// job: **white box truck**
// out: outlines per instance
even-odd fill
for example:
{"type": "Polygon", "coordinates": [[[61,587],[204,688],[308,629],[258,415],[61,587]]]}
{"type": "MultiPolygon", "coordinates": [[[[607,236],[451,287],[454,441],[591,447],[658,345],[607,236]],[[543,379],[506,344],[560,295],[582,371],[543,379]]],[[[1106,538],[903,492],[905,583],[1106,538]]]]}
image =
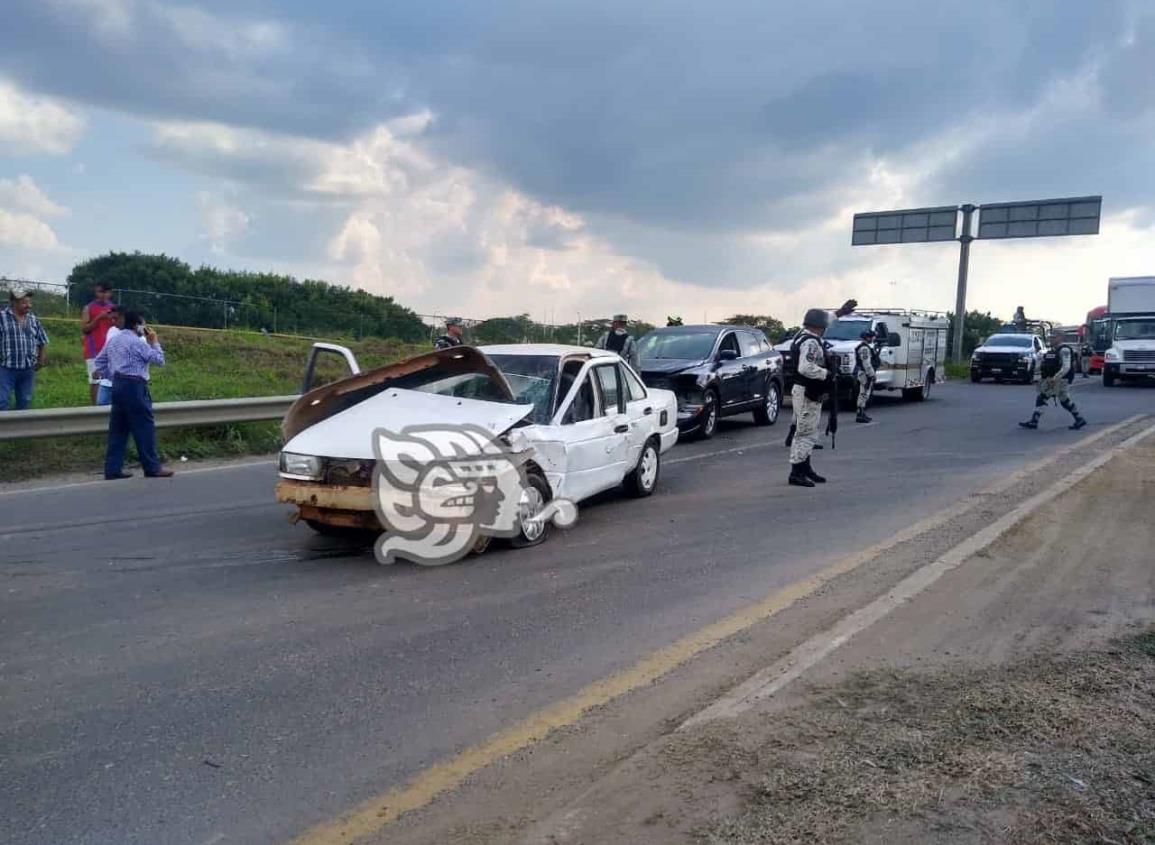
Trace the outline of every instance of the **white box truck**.
{"type": "Polygon", "coordinates": [[[1108,315],[1111,321],[1111,343],[1104,356],[1103,386],[1113,386],[1116,382],[1155,377],[1155,276],[1115,277],[1109,279],[1108,292],[1108,315]]]}

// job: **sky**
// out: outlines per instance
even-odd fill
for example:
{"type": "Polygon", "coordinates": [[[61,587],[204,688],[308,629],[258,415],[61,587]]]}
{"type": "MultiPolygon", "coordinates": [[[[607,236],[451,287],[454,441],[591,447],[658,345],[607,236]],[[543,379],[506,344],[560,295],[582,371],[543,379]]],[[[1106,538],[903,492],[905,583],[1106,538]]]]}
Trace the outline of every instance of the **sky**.
{"type": "Polygon", "coordinates": [[[861,211],[1102,194],[1104,216],[1099,236],[974,243],[967,307],[1008,315],[1021,303],[1031,315],[1073,323],[1105,300],[1108,276],[1155,274],[1155,4],[1146,0],[979,0],[937,8],[923,0],[694,2],[359,0],[5,0],[0,11],[0,275],[61,282],[76,262],[113,250],[168,253],[191,263],[318,278],[392,296],[421,313],[484,317],[520,313],[559,323],[624,311],[642,319],[718,320],[734,313],[772,314],[790,325],[809,307],[841,303],[948,310],[954,307],[958,244],[850,247],[851,215],[861,211]]]}

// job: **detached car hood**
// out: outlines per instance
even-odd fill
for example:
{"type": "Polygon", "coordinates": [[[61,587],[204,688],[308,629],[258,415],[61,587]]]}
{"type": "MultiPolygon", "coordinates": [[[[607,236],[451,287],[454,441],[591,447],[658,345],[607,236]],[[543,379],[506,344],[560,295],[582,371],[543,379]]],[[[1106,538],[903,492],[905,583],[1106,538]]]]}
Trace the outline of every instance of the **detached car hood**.
{"type": "Polygon", "coordinates": [[[657,375],[672,374],[704,365],[707,361],[686,359],[647,359],[640,362],[640,369],[642,374],[653,374],[657,375]]]}
{"type": "Polygon", "coordinates": [[[532,412],[534,406],[509,404],[394,388],[390,388],[368,398],[355,405],[305,429],[286,443],[284,451],[324,457],[370,460],[374,458],[372,435],[376,429],[386,426],[394,432],[412,425],[425,425],[437,423],[470,424],[482,427],[496,435],[505,432],[532,412]]]}

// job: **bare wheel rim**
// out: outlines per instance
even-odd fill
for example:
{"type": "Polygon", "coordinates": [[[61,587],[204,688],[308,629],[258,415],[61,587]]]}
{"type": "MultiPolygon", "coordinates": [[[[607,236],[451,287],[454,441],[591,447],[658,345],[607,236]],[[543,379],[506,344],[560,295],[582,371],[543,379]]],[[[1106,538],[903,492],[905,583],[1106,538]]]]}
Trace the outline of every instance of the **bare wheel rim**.
{"type": "Polygon", "coordinates": [[[767,415],[771,421],[775,421],[778,415],[780,407],[780,399],[776,387],[772,385],[767,391],[766,406],[766,411],[767,415]]]}
{"type": "Polygon", "coordinates": [[[519,500],[519,513],[520,529],[524,538],[528,541],[533,542],[540,538],[546,528],[544,522],[532,519],[541,512],[544,506],[544,499],[541,493],[536,487],[529,485],[522,493],[519,500]]]}
{"type": "Polygon", "coordinates": [[[648,444],[644,449],[639,468],[639,479],[643,488],[648,491],[652,489],[657,479],[659,461],[657,453],[652,444],[648,444]]]}

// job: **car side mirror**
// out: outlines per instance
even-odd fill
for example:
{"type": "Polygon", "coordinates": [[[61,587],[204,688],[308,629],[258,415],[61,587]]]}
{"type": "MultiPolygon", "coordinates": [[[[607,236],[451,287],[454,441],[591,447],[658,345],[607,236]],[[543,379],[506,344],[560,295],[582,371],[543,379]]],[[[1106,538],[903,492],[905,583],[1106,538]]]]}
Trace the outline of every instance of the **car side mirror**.
{"type": "Polygon", "coordinates": [[[718,352],[717,359],[720,362],[736,360],[739,356],[738,352],[732,349],[723,349],[718,352]]]}
{"type": "Polygon", "coordinates": [[[886,346],[891,347],[900,347],[902,343],[901,336],[897,333],[891,332],[886,339],[886,346]]]}

